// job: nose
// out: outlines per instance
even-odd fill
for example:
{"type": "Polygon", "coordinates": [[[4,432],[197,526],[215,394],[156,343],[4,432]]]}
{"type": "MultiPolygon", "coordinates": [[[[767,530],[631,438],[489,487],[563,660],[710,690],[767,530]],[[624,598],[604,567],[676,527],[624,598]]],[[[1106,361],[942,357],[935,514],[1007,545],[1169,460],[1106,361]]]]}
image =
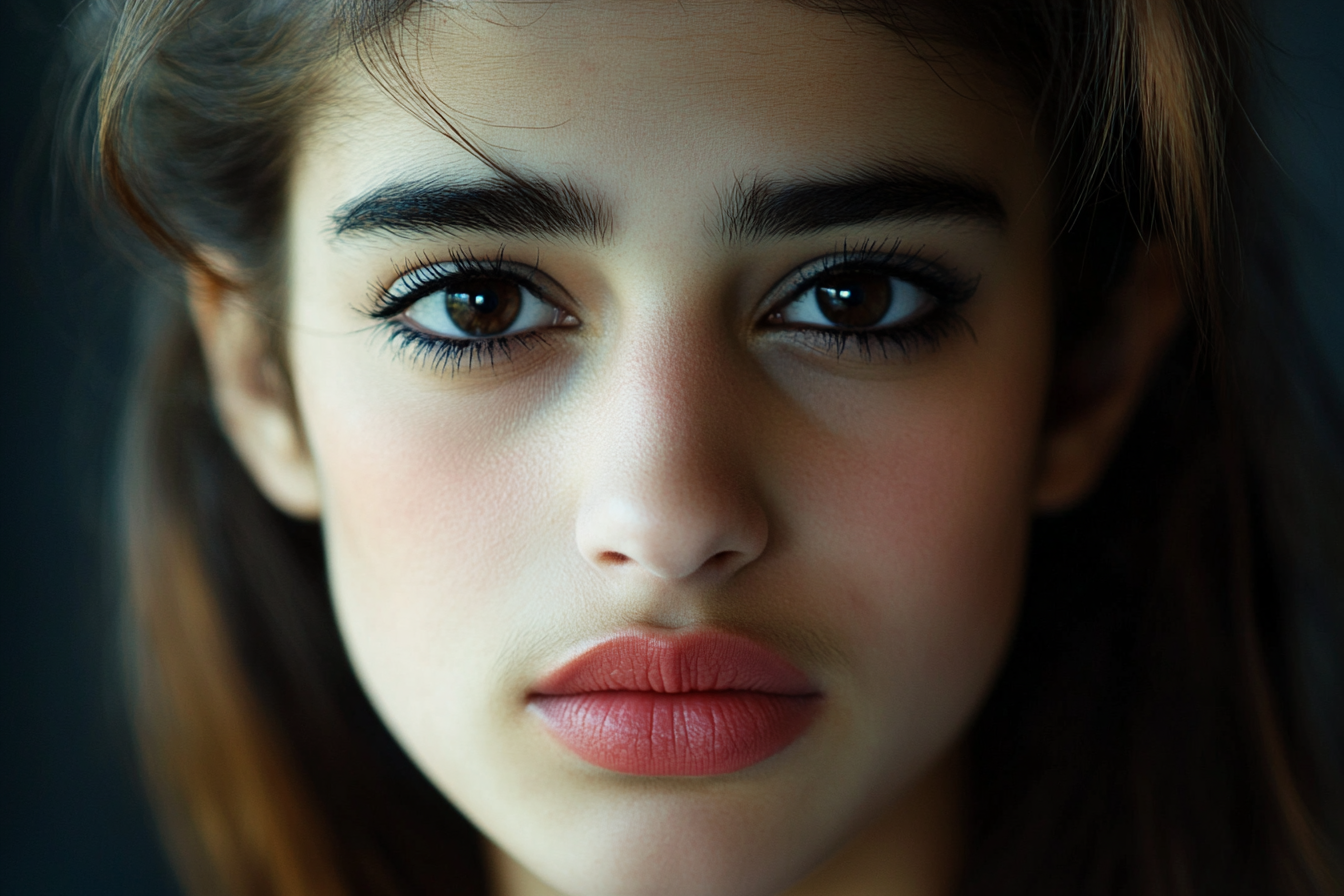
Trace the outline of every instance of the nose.
{"type": "Polygon", "coordinates": [[[599,387],[605,397],[586,437],[588,462],[576,526],[577,547],[590,564],[605,572],[638,570],[662,580],[691,580],[711,585],[725,581],[760,556],[767,542],[767,518],[752,481],[746,442],[746,419],[735,399],[729,363],[716,362],[706,345],[698,353],[690,337],[680,345],[670,340],[621,353],[599,387]]]}

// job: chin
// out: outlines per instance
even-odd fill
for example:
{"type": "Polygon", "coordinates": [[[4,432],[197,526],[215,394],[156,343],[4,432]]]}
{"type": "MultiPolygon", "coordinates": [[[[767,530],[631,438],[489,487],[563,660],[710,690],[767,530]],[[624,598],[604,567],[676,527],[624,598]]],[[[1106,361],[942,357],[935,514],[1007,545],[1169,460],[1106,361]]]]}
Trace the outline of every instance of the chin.
{"type": "Polygon", "coordinates": [[[574,825],[574,833],[564,837],[542,836],[536,841],[547,845],[532,855],[526,844],[515,858],[552,887],[568,896],[772,896],[788,888],[824,857],[838,836],[831,837],[810,819],[788,819],[744,818],[730,806],[721,806],[709,799],[694,809],[678,799],[664,806],[654,799],[635,812],[614,810],[609,819],[574,825]],[[566,841],[565,849],[553,849],[557,840],[566,841]]]}

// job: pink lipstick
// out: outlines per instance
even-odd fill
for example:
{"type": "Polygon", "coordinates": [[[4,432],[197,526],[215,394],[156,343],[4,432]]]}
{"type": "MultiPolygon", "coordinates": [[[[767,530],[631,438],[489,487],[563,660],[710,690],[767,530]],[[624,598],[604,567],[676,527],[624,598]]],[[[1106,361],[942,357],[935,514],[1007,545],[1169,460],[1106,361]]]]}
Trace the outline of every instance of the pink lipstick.
{"type": "Polygon", "coordinates": [[[529,700],[556,737],[583,760],[603,768],[628,774],[696,776],[724,774],[746,768],[786,748],[808,728],[821,704],[820,692],[800,670],[766,647],[744,637],[703,630],[683,637],[639,634],[620,635],[600,643],[541,679],[533,689],[529,700]]]}

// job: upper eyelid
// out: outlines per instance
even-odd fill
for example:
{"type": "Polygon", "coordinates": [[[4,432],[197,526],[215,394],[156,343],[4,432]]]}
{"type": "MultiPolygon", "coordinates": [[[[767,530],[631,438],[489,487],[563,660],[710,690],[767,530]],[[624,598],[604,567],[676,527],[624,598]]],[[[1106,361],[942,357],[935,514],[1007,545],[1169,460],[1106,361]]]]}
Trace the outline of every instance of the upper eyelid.
{"type": "Polygon", "coordinates": [[[979,278],[970,280],[956,274],[937,262],[918,255],[899,253],[894,246],[891,250],[844,250],[814,259],[793,269],[767,291],[761,302],[762,309],[767,315],[801,298],[807,289],[830,272],[851,269],[885,270],[892,276],[906,275],[904,279],[930,292],[936,302],[955,306],[970,298],[978,286],[979,278]],[[949,291],[953,295],[938,295],[949,291]]]}
{"type": "Polygon", "coordinates": [[[398,316],[419,300],[433,294],[442,283],[456,274],[497,274],[514,277],[526,286],[538,300],[572,313],[567,292],[541,271],[539,265],[509,261],[500,256],[493,258],[480,258],[464,255],[453,260],[421,258],[413,265],[398,268],[396,275],[388,285],[374,283],[371,316],[382,319],[390,319],[398,316]],[[422,278],[421,282],[404,291],[398,291],[399,284],[417,277],[422,278]],[[565,301],[556,301],[557,291],[565,301]]]}
{"type": "MultiPolygon", "coordinates": [[[[476,274],[500,274],[520,276],[519,264],[501,259],[477,259],[470,256],[456,259],[431,261],[417,264],[408,270],[399,271],[385,291],[391,294],[402,282],[418,278],[423,278],[422,282],[410,290],[412,292],[430,287],[457,274],[467,273],[476,274]]],[[[520,279],[531,282],[540,271],[535,264],[527,267],[526,274],[521,274],[520,279]]]]}

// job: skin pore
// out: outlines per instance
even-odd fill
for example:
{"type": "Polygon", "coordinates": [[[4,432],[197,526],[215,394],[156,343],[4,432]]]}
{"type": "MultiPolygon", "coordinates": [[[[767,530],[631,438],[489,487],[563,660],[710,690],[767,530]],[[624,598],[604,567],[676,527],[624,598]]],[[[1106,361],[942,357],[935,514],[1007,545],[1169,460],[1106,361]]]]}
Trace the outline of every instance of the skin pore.
{"type": "Polygon", "coordinates": [[[1160,250],[1138,260],[1099,401],[1061,426],[1043,431],[1051,371],[1050,189],[1028,111],[991,80],[931,68],[881,28],[776,1],[436,6],[407,26],[402,49],[422,91],[377,83],[356,60],[342,60],[298,150],[291,190],[288,361],[298,418],[267,384],[264,341],[247,305],[204,274],[192,276],[194,305],[226,430],[265,494],[290,514],[322,520],[335,609],[354,666],[374,705],[412,758],[485,835],[501,894],[941,894],[955,883],[961,840],[958,742],[994,678],[1012,634],[1032,513],[1077,501],[1101,471],[1177,313],[1176,289],[1160,250]],[[812,725],[783,751],[738,772],[699,776],[627,775],[587,763],[557,740],[530,703],[538,680],[597,641],[619,634],[706,631],[740,634],[784,656],[823,694],[812,725]],[[444,287],[522,289],[518,330],[463,345],[442,305],[444,287]],[[886,317],[826,317],[821,292],[855,288],[891,295],[886,317]],[[446,118],[517,178],[503,178],[443,133],[446,118]]]}

